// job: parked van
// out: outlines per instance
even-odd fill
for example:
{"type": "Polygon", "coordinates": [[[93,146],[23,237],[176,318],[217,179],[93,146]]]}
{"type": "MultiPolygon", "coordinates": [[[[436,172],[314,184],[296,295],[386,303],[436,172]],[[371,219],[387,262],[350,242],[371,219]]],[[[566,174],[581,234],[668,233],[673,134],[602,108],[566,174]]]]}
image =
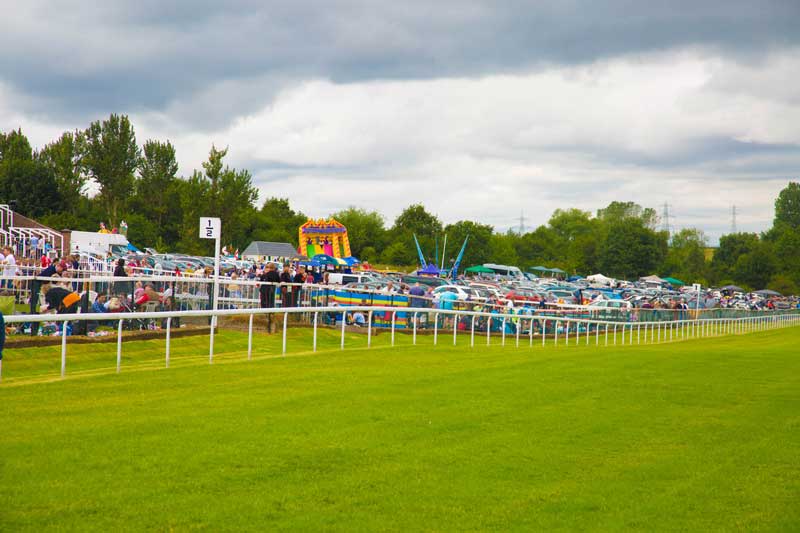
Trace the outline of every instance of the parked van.
{"type": "Polygon", "coordinates": [[[330,284],[344,285],[350,283],[356,282],[361,283],[374,281],[374,278],[370,276],[356,273],[349,274],[337,272],[328,273],[328,280],[330,284]]]}

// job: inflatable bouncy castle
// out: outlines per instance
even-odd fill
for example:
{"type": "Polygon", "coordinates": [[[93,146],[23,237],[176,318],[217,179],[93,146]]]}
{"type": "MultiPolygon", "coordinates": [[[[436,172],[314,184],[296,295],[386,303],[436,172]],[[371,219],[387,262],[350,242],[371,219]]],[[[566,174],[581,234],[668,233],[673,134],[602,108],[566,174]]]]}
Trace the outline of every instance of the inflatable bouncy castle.
{"type": "Polygon", "coordinates": [[[319,254],[323,254],[338,258],[351,257],[350,246],[346,227],[333,218],[316,220],[309,218],[299,229],[299,253],[311,258],[319,254]]]}

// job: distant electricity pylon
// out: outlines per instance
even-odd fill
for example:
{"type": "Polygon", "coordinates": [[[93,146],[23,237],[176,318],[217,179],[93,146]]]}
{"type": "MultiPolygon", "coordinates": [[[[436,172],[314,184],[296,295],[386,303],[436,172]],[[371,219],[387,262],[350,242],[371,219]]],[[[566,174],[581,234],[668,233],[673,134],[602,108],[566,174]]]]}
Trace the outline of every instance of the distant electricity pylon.
{"type": "Polygon", "coordinates": [[[671,235],[671,231],[670,218],[671,217],[670,210],[670,206],[666,201],[662,207],[662,231],[664,231],[671,235]]]}
{"type": "Polygon", "coordinates": [[[737,214],[737,209],[736,205],[733,205],[731,209],[731,233],[734,233],[732,234],[738,233],[737,226],[737,222],[736,218],[737,214]]]}
{"type": "Polygon", "coordinates": [[[525,219],[523,211],[521,209],[519,220],[519,234],[522,235],[525,233],[525,219]]]}

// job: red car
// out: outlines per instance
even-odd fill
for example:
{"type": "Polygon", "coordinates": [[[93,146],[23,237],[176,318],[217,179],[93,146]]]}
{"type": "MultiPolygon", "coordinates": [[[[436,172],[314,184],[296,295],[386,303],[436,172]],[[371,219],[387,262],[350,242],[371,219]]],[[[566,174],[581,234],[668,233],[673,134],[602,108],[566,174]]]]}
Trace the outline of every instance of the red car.
{"type": "Polygon", "coordinates": [[[533,290],[522,288],[515,288],[510,291],[505,295],[505,299],[507,300],[527,302],[541,302],[541,296],[533,290]]]}

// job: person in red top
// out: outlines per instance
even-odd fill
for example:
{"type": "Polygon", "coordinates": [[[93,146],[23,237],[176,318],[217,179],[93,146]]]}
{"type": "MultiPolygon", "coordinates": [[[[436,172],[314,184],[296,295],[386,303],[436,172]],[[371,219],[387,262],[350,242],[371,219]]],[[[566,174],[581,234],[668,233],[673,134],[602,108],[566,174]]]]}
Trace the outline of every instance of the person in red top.
{"type": "Polygon", "coordinates": [[[46,268],[51,265],[49,264],[51,263],[49,257],[48,259],[47,255],[42,255],[40,264],[42,268],[46,268]]]}
{"type": "Polygon", "coordinates": [[[144,304],[148,302],[155,301],[157,302],[161,300],[161,294],[156,291],[151,284],[147,284],[144,289],[140,296],[134,301],[137,306],[144,304]]]}

